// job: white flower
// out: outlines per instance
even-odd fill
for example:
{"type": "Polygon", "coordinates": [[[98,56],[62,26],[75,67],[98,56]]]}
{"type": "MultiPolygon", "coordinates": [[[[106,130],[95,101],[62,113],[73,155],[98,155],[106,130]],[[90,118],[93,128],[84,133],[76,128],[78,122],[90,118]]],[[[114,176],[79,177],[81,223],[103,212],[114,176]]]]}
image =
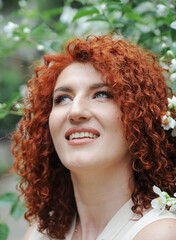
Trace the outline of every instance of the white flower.
{"type": "Polygon", "coordinates": [[[168,107],[169,109],[175,107],[176,107],[176,97],[174,96],[171,98],[166,99],[168,100],[168,107]]]}
{"type": "Polygon", "coordinates": [[[172,59],[171,62],[169,69],[171,73],[172,72],[176,70],[176,59],[172,59]]]}
{"type": "Polygon", "coordinates": [[[26,1],[24,0],[20,0],[18,3],[20,7],[26,7],[27,5],[26,1]]]}
{"type": "MultiPolygon", "coordinates": [[[[176,137],[176,127],[172,130],[171,135],[172,137],[176,137]]],[[[175,197],[176,197],[176,196],[175,195],[175,197]]]]}
{"type": "Polygon", "coordinates": [[[44,46],[40,44],[38,45],[37,46],[37,50],[40,51],[44,50],[44,46]]]}
{"type": "Polygon", "coordinates": [[[104,14],[103,13],[106,9],[106,3],[101,3],[103,4],[96,5],[96,8],[99,10],[100,14],[104,14]]]}
{"type": "Polygon", "coordinates": [[[176,21],[175,21],[171,23],[170,26],[172,29],[176,29],[176,21]]]}
{"type": "Polygon", "coordinates": [[[162,4],[158,4],[156,7],[156,12],[159,17],[165,16],[167,12],[167,7],[166,6],[162,4]]]}
{"type": "Polygon", "coordinates": [[[145,12],[153,10],[154,6],[152,5],[154,4],[148,1],[144,2],[143,2],[138,5],[135,9],[136,12],[140,14],[144,13],[145,12]]]}
{"type": "Polygon", "coordinates": [[[174,57],[174,54],[172,50],[169,50],[166,52],[168,56],[174,57]]]}
{"type": "MultiPolygon", "coordinates": [[[[153,190],[157,195],[158,193],[159,197],[152,200],[151,203],[151,204],[154,209],[159,209],[163,211],[165,208],[166,206],[166,204],[169,209],[169,211],[174,212],[176,211],[176,198],[172,197],[170,197],[168,193],[163,191],[163,193],[158,187],[154,186],[153,185],[153,190]]],[[[174,195],[175,197],[175,194],[174,195]]]]}
{"type": "Polygon", "coordinates": [[[15,36],[14,39],[14,41],[19,41],[21,38],[19,36],[15,36]]]}
{"type": "Polygon", "coordinates": [[[160,29],[155,29],[154,31],[155,35],[159,36],[161,34],[160,29]]]}
{"type": "MultiPolygon", "coordinates": [[[[172,197],[168,199],[170,200],[166,201],[168,202],[170,203],[170,207],[171,206],[176,204],[176,198],[172,197]]],[[[169,205],[167,202],[168,207],[169,205]]]]}
{"type": "Polygon", "coordinates": [[[167,47],[166,43],[162,43],[162,48],[166,48],[167,47]]]}
{"type": "Polygon", "coordinates": [[[176,122],[172,117],[164,115],[162,118],[162,125],[160,126],[162,126],[164,130],[174,129],[176,125],[176,122]]]}
{"type": "Polygon", "coordinates": [[[136,25],[139,30],[145,33],[146,33],[154,29],[155,28],[154,24],[148,24],[148,25],[137,23],[136,25]]]}
{"type": "Polygon", "coordinates": [[[5,25],[3,29],[4,31],[7,35],[8,38],[12,37],[13,31],[19,27],[19,25],[12,22],[8,22],[6,26],[5,25]]]}
{"type": "Polygon", "coordinates": [[[171,212],[175,212],[176,210],[176,205],[172,205],[169,210],[171,212]]]}
{"type": "Polygon", "coordinates": [[[21,107],[19,103],[17,103],[13,106],[17,109],[15,110],[19,110],[21,107]]]}
{"type": "Polygon", "coordinates": [[[153,185],[153,190],[157,195],[158,193],[159,197],[152,200],[151,203],[152,207],[155,209],[157,209],[164,210],[165,206],[166,206],[167,202],[166,198],[164,194],[158,187],[154,186],[153,185]]]}
{"type": "Polygon", "coordinates": [[[169,66],[163,62],[161,60],[159,63],[162,68],[165,69],[169,69],[169,66]]]}
{"type": "Polygon", "coordinates": [[[64,6],[63,9],[63,11],[60,17],[60,21],[63,23],[69,24],[71,23],[73,18],[76,14],[77,13],[77,9],[74,9],[69,6],[64,6]]]}
{"type": "Polygon", "coordinates": [[[28,34],[28,32],[29,34],[31,30],[27,27],[26,26],[23,30],[23,32],[28,34]]]}
{"type": "Polygon", "coordinates": [[[170,76],[170,79],[173,83],[176,79],[176,73],[172,73],[170,76]]]}
{"type": "Polygon", "coordinates": [[[25,97],[25,94],[27,89],[27,85],[24,84],[20,86],[19,90],[22,97],[25,97]]]}

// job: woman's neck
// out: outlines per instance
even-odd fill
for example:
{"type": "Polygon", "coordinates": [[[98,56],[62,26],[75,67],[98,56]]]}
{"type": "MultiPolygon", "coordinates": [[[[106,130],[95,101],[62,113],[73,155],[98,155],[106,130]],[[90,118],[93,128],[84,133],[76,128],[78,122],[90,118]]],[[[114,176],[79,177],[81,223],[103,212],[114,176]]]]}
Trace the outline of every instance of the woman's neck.
{"type": "Polygon", "coordinates": [[[128,166],[117,167],[117,168],[100,170],[83,171],[71,174],[74,188],[76,202],[78,211],[79,219],[79,230],[81,233],[81,240],[95,239],[99,235],[116,212],[130,199],[133,189],[134,184],[132,171],[128,166]]]}

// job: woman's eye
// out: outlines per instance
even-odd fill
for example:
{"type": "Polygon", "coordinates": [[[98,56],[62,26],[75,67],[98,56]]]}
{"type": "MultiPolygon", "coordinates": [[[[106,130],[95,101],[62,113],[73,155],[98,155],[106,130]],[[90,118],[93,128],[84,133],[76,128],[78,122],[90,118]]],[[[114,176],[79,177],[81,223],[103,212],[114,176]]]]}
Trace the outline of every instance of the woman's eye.
{"type": "Polygon", "coordinates": [[[107,98],[112,99],[113,97],[113,96],[110,92],[104,91],[98,91],[100,92],[96,92],[94,98],[107,98]]]}
{"type": "Polygon", "coordinates": [[[58,97],[54,98],[54,102],[55,104],[59,104],[65,102],[67,102],[71,100],[71,97],[67,95],[59,95],[61,96],[56,96],[58,97]]]}

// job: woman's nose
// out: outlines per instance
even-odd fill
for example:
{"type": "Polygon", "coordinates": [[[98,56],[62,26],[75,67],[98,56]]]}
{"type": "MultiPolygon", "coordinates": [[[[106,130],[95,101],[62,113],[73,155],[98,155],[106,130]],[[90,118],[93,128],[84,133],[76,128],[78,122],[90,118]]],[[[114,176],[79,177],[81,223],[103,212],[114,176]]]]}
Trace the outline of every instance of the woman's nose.
{"type": "Polygon", "coordinates": [[[82,122],[90,120],[91,116],[91,112],[89,108],[89,104],[85,99],[81,98],[76,98],[73,100],[68,113],[68,117],[69,121],[76,123],[82,122]]]}

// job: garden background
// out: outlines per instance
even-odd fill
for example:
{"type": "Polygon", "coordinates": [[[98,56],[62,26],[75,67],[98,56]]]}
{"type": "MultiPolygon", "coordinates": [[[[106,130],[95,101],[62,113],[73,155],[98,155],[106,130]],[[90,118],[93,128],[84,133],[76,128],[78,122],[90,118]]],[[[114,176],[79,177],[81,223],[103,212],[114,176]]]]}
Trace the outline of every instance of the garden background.
{"type": "Polygon", "coordinates": [[[52,53],[60,50],[62,44],[71,38],[78,37],[82,38],[90,34],[100,35],[109,34],[123,38],[127,38],[136,43],[151,50],[158,55],[158,59],[161,66],[167,70],[163,73],[168,84],[176,95],[176,0],[170,0],[165,1],[157,0],[150,1],[134,0],[118,0],[114,1],[102,0],[49,0],[27,0],[29,1],[21,0],[0,0],[0,240],[20,240],[27,228],[27,223],[23,220],[24,204],[18,201],[15,186],[18,177],[9,172],[14,162],[10,152],[9,136],[22,116],[23,103],[22,99],[24,95],[26,87],[26,83],[31,77],[33,73],[31,67],[32,63],[46,53],[52,53]]]}

